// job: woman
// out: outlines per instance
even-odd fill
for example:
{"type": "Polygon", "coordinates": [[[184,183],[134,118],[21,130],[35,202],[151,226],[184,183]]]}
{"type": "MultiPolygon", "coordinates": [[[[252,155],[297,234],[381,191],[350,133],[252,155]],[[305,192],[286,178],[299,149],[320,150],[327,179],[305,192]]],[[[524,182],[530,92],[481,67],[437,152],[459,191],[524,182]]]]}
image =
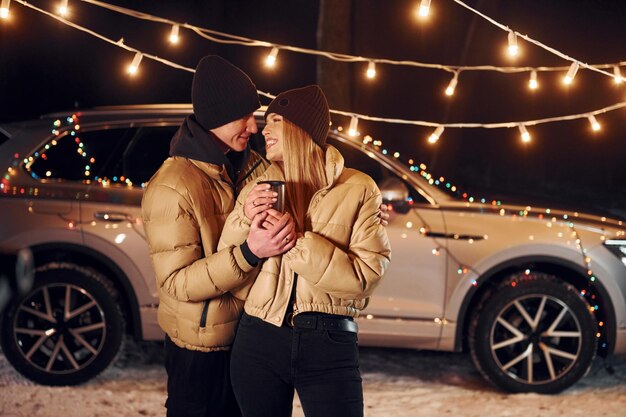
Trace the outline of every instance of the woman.
{"type": "MultiPolygon", "coordinates": [[[[285,214],[267,208],[271,201],[265,185],[249,184],[241,193],[223,231],[221,244],[234,247],[244,241],[253,216],[267,216],[265,221],[272,225],[284,216],[292,216],[297,230],[285,240],[297,238],[295,246],[283,255],[260,260],[261,269],[249,292],[232,350],[231,373],[233,388],[244,417],[264,416],[273,417],[291,416],[294,391],[298,391],[306,417],[363,416],[362,383],[358,366],[357,325],[353,320],[366,305],[369,297],[388,266],[390,251],[388,239],[379,217],[381,194],[373,180],[361,172],[343,167],[343,156],[333,147],[325,144],[331,118],[325,96],[318,86],[309,86],[281,93],[271,102],[265,115],[267,124],[263,130],[268,159],[273,163],[258,180],[278,180],[286,182],[285,214]]],[[[258,260],[250,253],[245,257],[253,264],[258,260]]]]}

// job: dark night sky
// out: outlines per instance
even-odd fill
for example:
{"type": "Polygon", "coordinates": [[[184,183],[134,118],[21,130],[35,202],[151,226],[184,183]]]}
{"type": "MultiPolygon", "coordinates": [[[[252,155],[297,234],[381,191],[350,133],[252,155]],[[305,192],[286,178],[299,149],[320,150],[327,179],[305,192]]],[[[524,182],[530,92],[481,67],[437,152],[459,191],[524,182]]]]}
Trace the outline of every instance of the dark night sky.
{"type": "MultiPolygon", "coordinates": [[[[500,197],[505,201],[518,201],[508,195],[626,216],[626,190],[623,185],[626,174],[626,109],[597,117],[604,129],[598,134],[592,134],[586,119],[532,127],[533,143],[523,147],[517,129],[447,129],[436,147],[425,142],[432,129],[410,126],[360,122],[359,130],[383,141],[387,149],[427,164],[434,176],[446,176],[462,188],[479,196],[500,197]]],[[[140,76],[131,79],[123,71],[133,55],[12,2],[12,21],[0,23],[0,122],[32,118],[46,112],[101,105],[138,103],[189,102],[192,74],[143,59],[140,76]]],[[[526,87],[529,74],[462,73],[455,97],[449,99],[442,94],[451,76],[441,71],[393,66],[378,66],[378,76],[372,83],[363,79],[364,64],[346,64],[353,69],[353,107],[343,110],[376,116],[445,122],[495,122],[524,120],[587,112],[626,100],[626,84],[616,88],[608,77],[581,70],[569,90],[560,86],[561,73],[539,73],[541,88],[532,94],[526,87]]],[[[420,0],[353,0],[352,55],[457,65],[563,66],[565,61],[521,40],[522,55],[513,62],[504,56],[507,34],[449,0],[432,0],[432,16],[427,24],[417,22],[412,13],[420,0]]],[[[617,0],[467,0],[468,4],[512,28],[587,63],[612,63],[626,60],[626,8],[617,0]]],[[[165,41],[170,28],[165,25],[141,21],[72,0],[72,20],[114,39],[124,37],[126,44],[192,68],[205,54],[220,54],[249,72],[260,90],[274,93],[316,82],[316,58],[282,51],[277,68],[270,72],[260,65],[267,49],[220,45],[203,40],[191,32],[181,31],[182,44],[172,49],[165,41]]],[[[111,1],[119,5],[216,30],[272,42],[315,48],[318,0],[234,1],[136,1],[111,1]]],[[[44,0],[31,2],[48,10],[57,2],[44,0]]],[[[345,126],[349,121],[333,115],[333,122],[345,126]]]]}

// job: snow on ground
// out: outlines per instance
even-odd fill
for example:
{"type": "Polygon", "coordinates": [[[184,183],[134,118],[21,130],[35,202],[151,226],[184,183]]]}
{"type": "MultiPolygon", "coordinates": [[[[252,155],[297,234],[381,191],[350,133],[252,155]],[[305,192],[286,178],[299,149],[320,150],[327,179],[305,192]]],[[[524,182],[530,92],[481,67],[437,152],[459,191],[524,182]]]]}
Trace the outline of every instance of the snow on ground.
{"type": "MultiPolygon", "coordinates": [[[[559,395],[548,396],[533,394],[507,394],[493,388],[485,382],[474,368],[468,355],[448,353],[392,349],[361,348],[361,369],[364,381],[365,403],[365,417],[411,417],[415,416],[494,417],[562,417],[589,416],[626,417],[626,358],[613,358],[614,375],[609,375],[604,368],[602,360],[597,360],[588,375],[573,387],[559,395]]],[[[0,417],[73,417],[164,416],[166,376],[163,366],[163,351],[159,343],[136,343],[128,341],[124,352],[112,366],[92,381],[77,387],[47,387],[36,385],[20,376],[0,352],[0,417]]],[[[293,417],[303,417],[302,410],[296,397],[293,417]]]]}

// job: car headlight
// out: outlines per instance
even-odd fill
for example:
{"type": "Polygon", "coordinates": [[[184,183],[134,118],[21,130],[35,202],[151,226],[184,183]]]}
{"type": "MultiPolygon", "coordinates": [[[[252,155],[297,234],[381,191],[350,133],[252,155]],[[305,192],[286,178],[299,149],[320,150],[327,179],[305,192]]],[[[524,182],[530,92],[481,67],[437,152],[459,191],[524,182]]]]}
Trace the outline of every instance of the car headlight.
{"type": "Polygon", "coordinates": [[[626,265],[626,239],[609,239],[604,242],[605,247],[610,251],[616,256],[626,265]]]}

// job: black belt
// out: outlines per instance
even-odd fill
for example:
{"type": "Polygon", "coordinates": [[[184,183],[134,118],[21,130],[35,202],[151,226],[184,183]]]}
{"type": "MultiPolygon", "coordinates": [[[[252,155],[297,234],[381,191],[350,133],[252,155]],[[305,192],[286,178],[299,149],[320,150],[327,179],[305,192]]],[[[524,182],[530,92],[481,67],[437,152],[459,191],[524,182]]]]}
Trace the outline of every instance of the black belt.
{"type": "Polygon", "coordinates": [[[346,318],[324,316],[307,314],[300,314],[293,316],[292,322],[295,329],[305,329],[328,330],[338,330],[357,333],[358,329],[358,325],[352,319],[346,318]]]}

